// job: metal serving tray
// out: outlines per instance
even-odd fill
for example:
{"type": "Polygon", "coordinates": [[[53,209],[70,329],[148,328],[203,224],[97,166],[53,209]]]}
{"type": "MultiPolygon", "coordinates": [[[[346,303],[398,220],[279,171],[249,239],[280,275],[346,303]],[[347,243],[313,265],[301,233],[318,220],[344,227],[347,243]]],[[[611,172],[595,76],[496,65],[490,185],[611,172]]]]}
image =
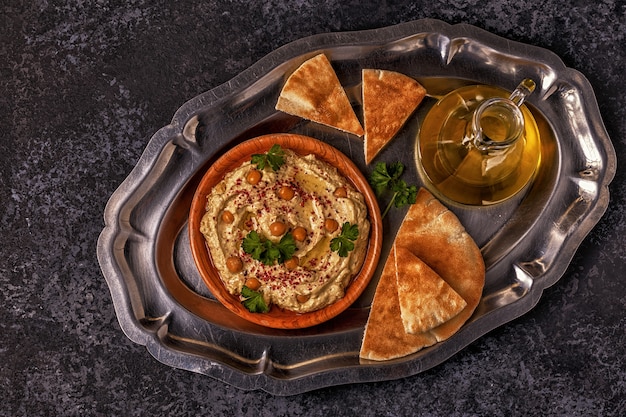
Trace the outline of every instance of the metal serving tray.
{"type": "MultiPolygon", "coordinates": [[[[227,83],[191,99],[176,112],[171,123],[158,131],[151,139],[136,166],[112,196],[104,212],[105,226],[98,240],[98,259],[110,290],[120,325],[130,339],[145,346],[156,359],[170,366],[205,374],[243,389],[259,389],[278,395],[289,395],[338,384],[396,379],[419,373],[442,362],[489,331],[529,311],[537,303],[544,289],[554,284],[565,271],[579,244],[604,213],[609,201],[608,185],[616,172],[616,155],[602,123],[593,91],[585,78],[547,50],[507,40],[466,24],[451,25],[435,20],[421,20],[374,30],[316,35],[282,46],[227,83]],[[462,85],[474,83],[499,86],[512,91],[523,78],[533,78],[539,87],[527,102],[538,121],[542,134],[542,165],[532,186],[511,201],[490,207],[469,208],[442,201],[455,212],[481,248],[487,268],[483,298],[471,319],[450,339],[406,357],[385,362],[362,362],[357,355],[378,275],[352,308],[325,324],[302,330],[278,330],[261,327],[236,317],[215,301],[200,279],[190,252],[186,221],[191,199],[202,174],[219,155],[240,141],[265,133],[294,132],[309,135],[334,145],[354,160],[367,176],[372,169],[364,163],[362,142],[355,137],[275,111],[274,106],[285,78],[305,60],[320,52],[327,54],[360,115],[360,76],[362,68],[393,69],[418,79],[429,90],[429,97],[378,160],[404,162],[408,169],[405,180],[420,185],[425,184],[416,166],[415,149],[420,122],[436,97],[462,85]]],[[[393,210],[385,220],[385,241],[379,273],[404,211],[393,210]]]]}

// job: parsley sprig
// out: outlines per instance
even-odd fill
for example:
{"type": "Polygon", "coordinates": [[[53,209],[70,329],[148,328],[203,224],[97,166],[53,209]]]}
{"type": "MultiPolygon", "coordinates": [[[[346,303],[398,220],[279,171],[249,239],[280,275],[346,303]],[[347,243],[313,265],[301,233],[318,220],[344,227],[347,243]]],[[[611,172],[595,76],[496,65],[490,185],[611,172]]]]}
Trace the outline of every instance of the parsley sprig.
{"type": "Polygon", "coordinates": [[[388,165],[384,162],[379,162],[370,176],[370,183],[378,197],[381,197],[386,190],[390,190],[393,194],[382,215],[383,219],[393,205],[398,208],[415,203],[418,189],[416,185],[409,185],[399,177],[404,173],[404,165],[400,162],[396,162],[388,165]]]}
{"type": "Polygon", "coordinates": [[[274,144],[267,153],[263,154],[253,154],[251,157],[251,162],[256,165],[259,170],[263,170],[268,164],[273,171],[278,171],[284,163],[284,150],[278,144],[274,144]]]}
{"type": "Polygon", "coordinates": [[[241,293],[243,299],[242,303],[250,312],[255,313],[265,313],[269,311],[269,308],[263,297],[261,293],[253,290],[246,286],[243,286],[241,293]]]}
{"type": "Polygon", "coordinates": [[[341,234],[331,240],[330,245],[330,250],[338,252],[340,257],[344,257],[348,256],[348,252],[352,251],[355,247],[354,242],[359,236],[358,226],[355,224],[351,224],[348,222],[346,222],[342,225],[341,234]]]}
{"type": "Polygon", "coordinates": [[[263,239],[256,231],[252,231],[242,240],[242,247],[244,252],[252,256],[252,258],[267,265],[273,265],[277,262],[280,264],[291,258],[296,250],[295,240],[291,233],[286,233],[277,244],[268,239],[263,239]]]}

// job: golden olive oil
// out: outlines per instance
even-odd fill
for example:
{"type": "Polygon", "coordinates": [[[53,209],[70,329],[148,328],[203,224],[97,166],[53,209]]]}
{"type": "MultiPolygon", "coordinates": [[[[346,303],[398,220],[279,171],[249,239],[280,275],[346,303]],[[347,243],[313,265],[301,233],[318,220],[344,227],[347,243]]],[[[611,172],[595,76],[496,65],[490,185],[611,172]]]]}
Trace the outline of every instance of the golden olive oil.
{"type": "MultiPolygon", "coordinates": [[[[511,144],[494,149],[480,149],[468,142],[468,132],[474,112],[478,105],[486,99],[494,97],[510,97],[507,91],[491,86],[479,85],[460,88],[447,95],[437,102],[428,113],[420,128],[418,144],[418,161],[427,179],[441,194],[458,203],[472,205],[489,205],[503,201],[518,193],[532,180],[540,164],[541,154],[540,138],[535,120],[529,109],[523,104],[521,108],[524,121],[524,129],[520,138],[511,144]]],[[[484,112],[480,121],[483,134],[491,141],[497,143],[510,135],[511,126],[495,110],[484,112]]]]}

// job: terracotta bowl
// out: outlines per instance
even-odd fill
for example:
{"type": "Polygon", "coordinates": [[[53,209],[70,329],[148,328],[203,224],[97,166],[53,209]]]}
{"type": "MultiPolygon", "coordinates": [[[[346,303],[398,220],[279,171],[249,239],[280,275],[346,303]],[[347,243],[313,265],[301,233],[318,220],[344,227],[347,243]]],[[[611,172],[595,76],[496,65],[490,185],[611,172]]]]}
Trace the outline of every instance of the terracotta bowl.
{"type": "Polygon", "coordinates": [[[349,307],[360,295],[365,290],[373,275],[380,257],[382,241],[382,225],[380,212],[376,198],[366,179],[352,161],[334,147],[313,138],[292,134],[270,134],[246,141],[228,151],[213,164],[203,177],[193,197],[189,219],[189,230],[192,253],[197,267],[203,280],[213,295],[228,309],[237,315],[251,322],[268,327],[282,329],[293,329],[309,327],[322,323],[336,316],[349,307]],[[250,160],[252,154],[267,152],[275,143],[302,156],[312,154],[333,166],[345,177],[364,195],[371,225],[368,247],[362,268],[348,286],[344,297],[331,305],[316,311],[307,313],[297,313],[272,306],[268,313],[251,313],[243,306],[238,297],[230,294],[223,284],[213,264],[203,236],[199,230],[202,216],[205,212],[206,198],[213,187],[222,180],[225,174],[239,166],[244,162],[250,160]]]}

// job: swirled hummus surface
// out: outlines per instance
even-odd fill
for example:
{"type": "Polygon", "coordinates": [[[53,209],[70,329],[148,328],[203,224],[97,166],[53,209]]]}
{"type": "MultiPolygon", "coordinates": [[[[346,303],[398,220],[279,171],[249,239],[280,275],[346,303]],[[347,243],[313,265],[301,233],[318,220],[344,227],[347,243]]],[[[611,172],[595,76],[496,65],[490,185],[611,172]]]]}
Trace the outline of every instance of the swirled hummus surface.
{"type": "Polygon", "coordinates": [[[239,295],[249,278],[256,278],[260,285],[257,290],[269,305],[273,304],[281,308],[298,312],[307,312],[320,309],[335,302],[344,296],[344,290],[361,268],[366,252],[370,226],[364,198],[335,168],[311,155],[302,157],[284,148],[284,163],[276,172],[268,166],[258,172],[256,181],[249,182],[250,172],[258,169],[249,161],[229,173],[215,186],[207,197],[206,212],[202,219],[200,229],[206,240],[212,260],[225,286],[231,294],[239,295]],[[269,265],[255,259],[242,249],[242,242],[254,230],[261,238],[278,243],[287,232],[295,236],[296,249],[290,262],[273,262],[269,265]],[[343,257],[330,249],[330,241],[341,234],[342,225],[346,223],[358,226],[358,237],[354,242],[354,248],[343,257]],[[276,224],[284,225],[284,232],[277,230],[276,224]],[[233,260],[240,260],[237,268],[232,267],[233,260]]]}

